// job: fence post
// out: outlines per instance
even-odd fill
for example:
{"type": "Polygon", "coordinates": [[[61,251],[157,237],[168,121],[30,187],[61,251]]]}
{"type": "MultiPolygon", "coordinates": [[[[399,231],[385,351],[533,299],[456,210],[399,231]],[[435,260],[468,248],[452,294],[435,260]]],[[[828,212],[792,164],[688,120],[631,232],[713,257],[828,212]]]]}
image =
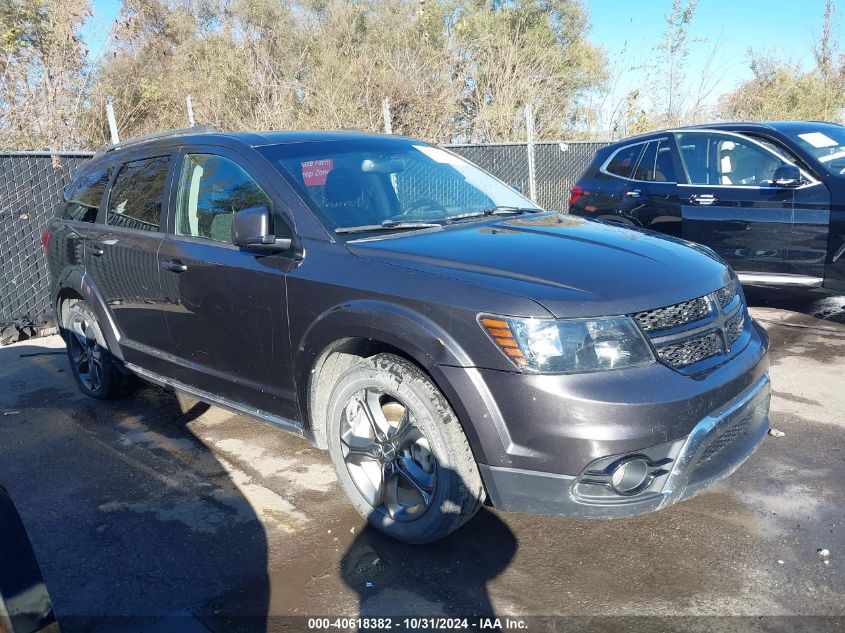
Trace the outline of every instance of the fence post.
{"type": "Polygon", "coordinates": [[[389,98],[385,97],[382,102],[381,107],[385,134],[392,134],[392,125],[390,109],[389,98]]]}
{"type": "Polygon", "coordinates": [[[532,201],[536,203],[536,182],[535,167],[534,144],[534,132],[533,109],[530,103],[525,106],[526,139],[529,179],[529,196],[532,201]]]}
{"type": "Polygon", "coordinates": [[[186,101],[188,121],[190,127],[195,126],[195,122],[192,101],[192,97],[190,93],[186,97],[186,101]]]}
{"type": "Polygon", "coordinates": [[[106,101],[106,110],[111,139],[111,143],[115,144],[119,143],[119,137],[113,106],[113,97],[108,97],[106,101]]]}

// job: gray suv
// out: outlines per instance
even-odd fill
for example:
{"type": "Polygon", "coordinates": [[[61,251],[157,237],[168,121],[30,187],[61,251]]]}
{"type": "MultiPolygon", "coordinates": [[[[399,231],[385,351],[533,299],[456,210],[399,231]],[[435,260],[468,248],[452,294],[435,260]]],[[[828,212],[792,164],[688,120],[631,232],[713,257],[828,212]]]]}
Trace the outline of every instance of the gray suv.
{"type": "Polygon", "coordinates": [[[438,540],[470,519],[484,501],[504,510],[584,517],[622,517],[653,511],[694,495],[738,467],[757,448],[768,428],[769,381],[766,333],[750,317],[734,273],[710,249],[684,241],[543,211],[510,187],[447,150],[409,139],[338,132],[220,133],[182,130],[103,149],[79,172],[65,193],[65,204],[45,234],[55,308],[79,388],[93,397],[110,398],[130,373],[285,429],[328,451],[339,480],[354,506],[375,528],[408,543],[438,540]]]}

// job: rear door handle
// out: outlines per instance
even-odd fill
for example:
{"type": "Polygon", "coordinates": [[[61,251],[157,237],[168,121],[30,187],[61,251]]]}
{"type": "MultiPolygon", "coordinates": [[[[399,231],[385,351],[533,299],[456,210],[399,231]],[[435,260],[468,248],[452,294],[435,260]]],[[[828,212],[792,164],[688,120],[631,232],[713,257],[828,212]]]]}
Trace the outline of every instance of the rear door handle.
{"type": "Polygon", "coordinates": [[[709,205],[713,204],[719,200],[711,194],[694,194],[690,196],[689,201],[690,203],[702,205],[709,205]]]}
{"type": "Polygon", "coordinates": [[[103,255],[105,251],[101,245],[97,244],[92,244],[89,249],[91,254],[98,257],[103,255]]]}
{"type": "Polygon", "coordinates": [[[641,190],[637,189],[633,189],[635,190],[630,190],[625,192],[625,195],[630,198],[639,198],[641,194],[641,190]]]}
{"type": "Polygon", "coordinates": [[[163,268],[178,273],[186,272],[189,268],[184,263],[177,259],[172,259],[162,264],[163,268]]]}

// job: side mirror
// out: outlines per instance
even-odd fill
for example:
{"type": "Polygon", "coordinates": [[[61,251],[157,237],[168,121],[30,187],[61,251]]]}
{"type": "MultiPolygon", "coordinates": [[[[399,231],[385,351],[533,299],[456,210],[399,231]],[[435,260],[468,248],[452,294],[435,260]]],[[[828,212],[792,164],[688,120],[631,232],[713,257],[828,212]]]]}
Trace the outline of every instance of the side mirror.
{"type": "Polygon", "coordinates": [[[790,164],[784,164],[776,169],[773,179],[775,185],[782,187],[799,187],[802,181],[800,171],[797,166],[790,164]]]}
{"type": "Polygon", "coordinates": [[[278,238],[270,232],[270,210],[264,205],[244,209],[234,215],[231,232],[233,244],[243,249],[268,253],[274,253],[286,251],[291,247],[292,240],[288,238],[278,238]]]}

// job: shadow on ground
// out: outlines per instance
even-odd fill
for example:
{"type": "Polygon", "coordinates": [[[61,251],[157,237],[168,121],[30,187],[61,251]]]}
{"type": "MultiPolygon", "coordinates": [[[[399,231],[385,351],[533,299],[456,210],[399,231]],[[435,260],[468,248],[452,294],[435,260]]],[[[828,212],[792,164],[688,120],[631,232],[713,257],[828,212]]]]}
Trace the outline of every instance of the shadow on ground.
{"type": "Polygon", "coordinates": [[[207,404],[183,399],[170,391],[141,383],[130,394],[112,402],[98,401],[78,394],[63,349],[22,344],[0,350],[0,480],[15,500],[38,557],[63,632],[192,630],[200,625],[195,616],[214,614],[208,599],[249,581],[252,603],[261,617],[249,623],[249,631],[262,631],[267,610],[267,542],[261,521],[230,475],[229,470],[191,430],[191,423],[210,409],[207,404]]]}

